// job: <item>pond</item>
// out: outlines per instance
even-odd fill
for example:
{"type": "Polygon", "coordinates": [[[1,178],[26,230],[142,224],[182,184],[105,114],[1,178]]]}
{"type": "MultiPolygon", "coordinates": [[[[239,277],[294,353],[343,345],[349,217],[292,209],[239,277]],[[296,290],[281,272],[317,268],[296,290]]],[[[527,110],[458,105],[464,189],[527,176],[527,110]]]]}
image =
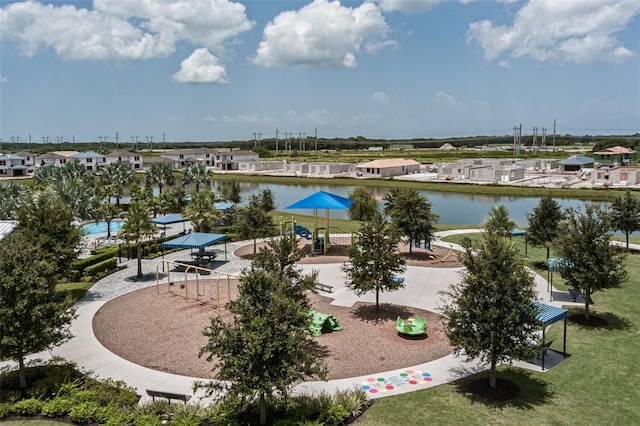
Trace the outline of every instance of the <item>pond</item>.
{"type": "MultiPolygon", "coordinates": [[[[493,206],[504,205],[509,211],[510,217],[520,227],[527,227],[527,217],[539,203],[540,197],[530,197],[496,196],[489,195],[453,193],[430,191],[418,191],[432,203],[432,211],[440,216],[439,224],[481,225],[487,220],[489,212],[493,206]]],[[[277,210],[283,210],[288,206],[318,191],[324,191],[345,197],[353,190],[354,186],[284,184],[264,183],[253,183],[239,182],[244,202],[252,195],[264,189],[269,189],[274,193],[277,210]]],[[[570,207],[579,208],[585,205],[588,201],[572,199],[555,199],[564,208],[570,207]]],[[[383,197],[389,192],[390,188],[386,187],[371,187],[374,196],[383,207],[383,197]]],[[[330,210],[330,218],[347,219],[347,211],[330,210]]],[[[214,191],[218,192],[229,183],[215,181],[213,187],[214,191]]],[[[291,210],[292,213],[310,215],[314,213],[310,210],[291,210]]],[[[318,214],[324,217],[325,212],[323,211],[318,214]]]]}

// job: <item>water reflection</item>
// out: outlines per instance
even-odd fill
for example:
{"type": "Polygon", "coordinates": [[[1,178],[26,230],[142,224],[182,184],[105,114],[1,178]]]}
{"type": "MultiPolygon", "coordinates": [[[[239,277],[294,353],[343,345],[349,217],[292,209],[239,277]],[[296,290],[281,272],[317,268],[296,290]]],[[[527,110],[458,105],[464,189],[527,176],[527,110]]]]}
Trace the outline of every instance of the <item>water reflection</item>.
{"type": "MultiPolygon", "coordinates": [[[[427,197],[433,205],[433,211],[440,216],[440,224],[454,224],[481,225],[486,221],[491,207],[498,205],[505,205],[509,211],[511,219],[520,227],[527,227],[527,217],[539,203],[539,198],[533,197],[495,196],[484,194],[468,194],[426,191],[419,191],[422,195],[427,197]]],[[[276,206],[277,210],[283,210],[288,206],[318,191],[324,191],[345,197],[349,195],[354,186],[313,185],[261,183],[255,183],[239,182],[241,193],[244,200],[263,189],[270,189],[275,195],[276,206]]],[[[571,199],[555,199],[563,208],[570,207],[581,208],[587,201],[571,199]]],[[[389,192],[389,188],[383,187],[370,187],[382,207],[382,198],[389,192]]],[[[347,218],[347,211],[330,210],[330,218],[343,219],[347,218]]],[[[215,181],[213,185],[214,191],[219,192],[229,182],[221,182],[215,181]]],[[[307,214],[313,214],[308,210],[292,210],[292,213],[307,214]]]]}

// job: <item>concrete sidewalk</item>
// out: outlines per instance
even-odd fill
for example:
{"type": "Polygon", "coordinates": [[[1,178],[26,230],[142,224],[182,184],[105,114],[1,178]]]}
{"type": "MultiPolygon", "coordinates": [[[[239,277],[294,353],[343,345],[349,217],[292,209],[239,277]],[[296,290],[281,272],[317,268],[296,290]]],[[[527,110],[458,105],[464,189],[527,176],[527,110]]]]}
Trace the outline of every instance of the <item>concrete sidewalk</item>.
{"type": "MultiPolygon", "coordinates": [[[[119,357],[102,346],[93,333],[92,320],[99,308],[112,299],[126,293],[156,284],[155,275],[157,260],[143,260],[143,271],[148,274],[140,281],[132,279],[136,272],[136,260],[132,259],[125,262],[128,267],[97,282],[78,303],[78,318],[71,323],[71,331],[75,337],[70,341],[52,350],[32,355],[30,359],[48,359],[52,356],[60,356],[101,377],[122,380],[137,390],[144,400],[148,399],[145,389],[153,389],[177,393],[194,394],[192,387],[195,378],[165,373],[140,366],[119,357]]],[[[408,392],[452,381],[486,369],[474,362],[466,362],[460,357],[450,355],[431,362],[377,374],[322,382],[306,382],[295,387],[297,392],[316,393],[363,386],[372,398],[408,392]]],[[[414,307],[439,312],[442,301],[439,292],[460,279],[461,268],[427,268],[408,266],[404,274],[405,288],[396,292],[382,294],[382,302],[414,307]]],[[[320,281],[333,286],[333,293],[322,293],[334,299],[333,305],[350,306],[359,301],[375,302],[375,295],[369,294],[359,297],[345,287],[345,278],[341,268],[342,264],[315,264],[311,265],[300,265],[305,272],[318,271],[320,281]]],[[[228,261],[216,270],[232,274],[238,274],[250,265],[249,261],[236,257],[232,254],[234,250],[251,242],[228,243],[228,261]]],[[[548,299],[547,281],[543,277],[535,276],[539,299],[548,299]]],[[[185,258],[185,251],[164,256],[169,260],[185,258]]],[[[454,233],[470,232],[470,230],[458,230],[439,234],[439,238],[454,233]]],[[[193,402],[206,399],[202,393],[195,393],[193,402]]],[[[435,244],[458,249],[455,245],[439,241],[435,244]]],[[[554,305],[559,306],[568,302],[553,301],[554,305]]],[[[0,367],[11,364],[10,362],[1,362],[0,367]]],[[[537,369],[533,364],[529,364],[530,368],[537,369]]]]}

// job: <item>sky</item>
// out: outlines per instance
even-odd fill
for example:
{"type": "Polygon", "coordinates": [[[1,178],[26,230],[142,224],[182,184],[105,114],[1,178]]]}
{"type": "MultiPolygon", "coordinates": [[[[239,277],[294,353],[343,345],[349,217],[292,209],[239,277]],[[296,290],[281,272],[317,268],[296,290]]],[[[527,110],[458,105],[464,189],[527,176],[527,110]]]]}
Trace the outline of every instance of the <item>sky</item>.
{"type": "Polygon", "coordinates": [[[513,127],[522,124],[522,135],[552,134],[555,119],[557,134],[588,135],[620,135],[640,133],[640,0],[368,0],[364,1],[210,0],[154,0],[0,1],[0,140],[67,141],[130,140],[177,141],[222,141],[311,136],[326,138],[361,136],[388,139],[439,138],[487,135],[513,135],[513,127]]]}

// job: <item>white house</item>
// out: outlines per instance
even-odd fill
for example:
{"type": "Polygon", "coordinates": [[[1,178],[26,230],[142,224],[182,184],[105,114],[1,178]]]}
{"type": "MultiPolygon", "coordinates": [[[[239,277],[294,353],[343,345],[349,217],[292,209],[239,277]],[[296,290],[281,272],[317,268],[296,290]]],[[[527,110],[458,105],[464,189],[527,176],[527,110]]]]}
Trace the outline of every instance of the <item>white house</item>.
{"type": "Polygon", "coordinates": [[[92,151],[86,152],[80,152],[71,156],[71,158],[79,161],[81,165],[85,167],[88,171],[97,172],[102,168],[107,165],[106,156],[92,151]]]}
{"type": "Polygon", "coordinates": [[[360,176],[375,177],[390,177],[414,173],[418,173],[420,170],[420,163],[414,160],[408,159],[399,158],[395,159],[381,159],[359,164],[356,167],[356,171],[360,176]]]}
{"type": "Polygon", "coordinates": [[[215,161],[214,165],[217,169],[224,170],[239,170],[239,163],[251,162],[255,162],[259,160],[259,155],[252,151],[233,150],[229,151],[219,151],[215,153],[215,161]]]}
{"type": "Polygon", "coordinates": [[[206,148],[198,148],[194,149],[178,149],[165,151],[161,155],[162,158],[166,158],[171,160],[180,167],[189,166],[195,164],[202,164],[206,166],[214,166],[214,158],[216,151],[206,148]]]}
{"type": "Polygon", "coordinates": [[[27,165],[26,158],[16,154],[5,154],[0,156],[0,177],[20,177],[28,175],[31,168],[27,165]]]}
{"type": "Polygon", "coordinates": [[[131,169],[136,170],[141,170],[143,167],[143,162],[141,154],[136,153],[121,151],[114,151],[114,152],[107,153],[105,157],[108,164],[118,162],[129,164],[131,169]]]}

